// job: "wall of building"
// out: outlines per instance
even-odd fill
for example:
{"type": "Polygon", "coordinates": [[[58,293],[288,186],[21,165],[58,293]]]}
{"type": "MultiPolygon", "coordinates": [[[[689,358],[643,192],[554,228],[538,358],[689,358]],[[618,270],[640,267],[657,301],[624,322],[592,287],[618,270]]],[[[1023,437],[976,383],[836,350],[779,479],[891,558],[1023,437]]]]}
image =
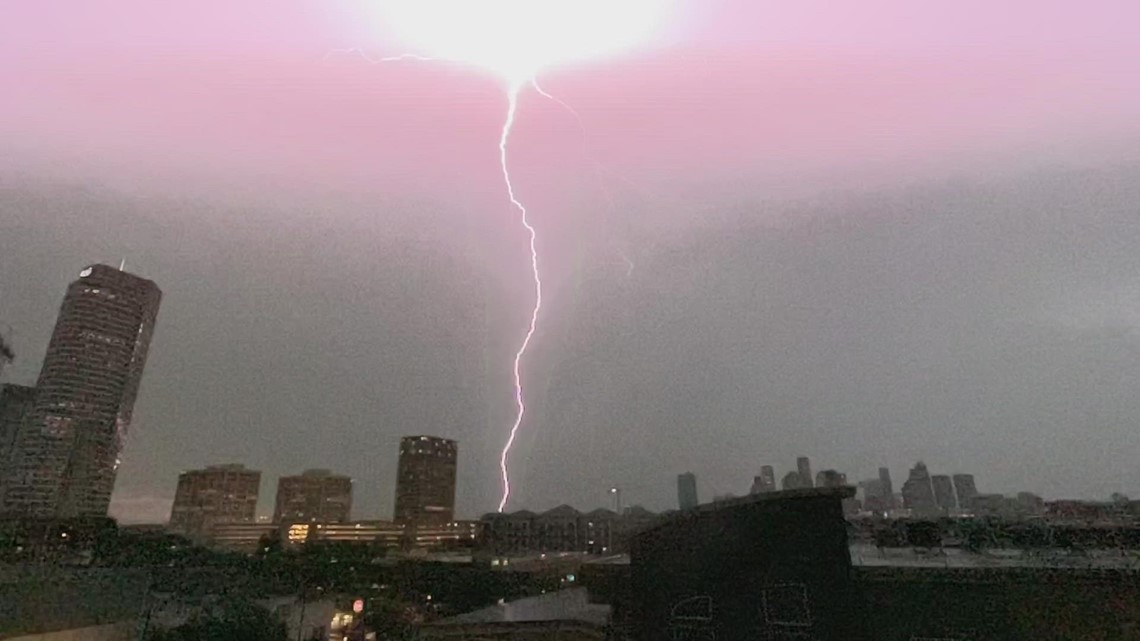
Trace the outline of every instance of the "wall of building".
{"type": "Polygon", "coordinates": [[[636,537],[631,548],[630,618],[633,638],[643,641],[670,639],[677,641],[753,641],[757,639],[840,639],[858,641],[866,638],[858,613],[860,599],[852,583],[850,557],[841,500],[854,493],[849,488],[771,493],[683,512],[636,537]]]}
{"type": "Polygon", "coordinates": [[[1031,639],[1088,639],[1128,641],[1140,638],[1140,574],[1126,571],[1093,571],[1026,568],[972,569],[890,568],[859,568],[855,570],[856,583],[866,599],[865,609],[869,626],[876,641],[908,641],[914,638],[1016,641],[1031,639]]]}

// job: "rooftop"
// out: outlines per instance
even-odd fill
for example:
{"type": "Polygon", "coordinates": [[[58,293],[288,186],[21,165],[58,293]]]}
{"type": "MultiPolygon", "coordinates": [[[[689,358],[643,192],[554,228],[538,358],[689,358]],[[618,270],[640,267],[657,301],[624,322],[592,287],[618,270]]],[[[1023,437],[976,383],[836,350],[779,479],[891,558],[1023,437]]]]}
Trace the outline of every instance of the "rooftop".
{"type": "Polygon", "coordinates": [[[586,588],[572,588],[508,602],[449,618],[435,623],[434,626],[460,625],[478,623],[513,623],[547,621],[576,621],[599,625],[606,625],[611,610],[610,606],[590,603],[586,588]]]}

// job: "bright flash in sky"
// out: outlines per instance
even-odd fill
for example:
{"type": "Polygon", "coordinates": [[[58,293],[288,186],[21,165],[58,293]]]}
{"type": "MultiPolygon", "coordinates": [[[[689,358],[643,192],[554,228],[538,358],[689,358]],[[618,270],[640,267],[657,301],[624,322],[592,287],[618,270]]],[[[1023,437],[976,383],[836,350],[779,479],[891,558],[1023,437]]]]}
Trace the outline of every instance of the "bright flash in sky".
{"type": "Polygon", "coordinates": [[[509,460],[511,449],[526,414],[522,363],[537,329],[542,306],[542,282],[536,230],[523,203],[516,197],[508,164],[508,144],[517,109],[520,90],[528,83],[540,94],[565,105],[539,87],[535,76],[542,70],[558,65],[611,56],[648,42],[660,29],[674,0],[381,0],[377,5],[385,34],[411,50],[386,60],[403,59],[408,56],[473,65],[490,71],[507,80],[508,107],[499,142],[501,168],[509,202],[518,210],[529,239],[530,268],[533,278],[535,299],[530,314],[529,327],[513,360],[516,414],[499,461],[503,492],[497,509],[502,513],[511,495],[509,460]]]}
{"type": "Polygon", "coordinates": [[[611,56],[645,43],[658,33],[676,0],[377,0],[376,6],[384,31],[414,54],[482,67],[502,76],[513,86],[518,86],[534,77],[539,71],[553,66],[611,56]]]}

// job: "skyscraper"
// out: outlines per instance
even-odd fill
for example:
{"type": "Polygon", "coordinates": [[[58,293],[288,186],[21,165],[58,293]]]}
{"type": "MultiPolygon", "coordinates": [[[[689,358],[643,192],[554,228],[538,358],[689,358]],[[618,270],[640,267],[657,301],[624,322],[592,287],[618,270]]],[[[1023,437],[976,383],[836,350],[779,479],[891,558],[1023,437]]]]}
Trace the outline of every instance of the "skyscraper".
{"type": "Polygon", "coordinates": [[[213,527],[220,523],[255,523],[261,472],[247,469],[242,464],[227,464],[225,465],[209,466],[204,469],[187,471],[180,474],[169,525],[171,531],[196,539],[208,537],[213,527]]]}
{"type": "Polygon", "coordinates": [[[63,301],[36,386],[36,398],[16,437],[5,505],[5,511],[28,516],[65,517],[106,514],[145,365],[161,297],[160,289],[151,281],[101,264],[82,269],[78,279],[70,284],[63,301]]]}
{"type": "Polygon", "coordinates": [[[697,487],[697,480],[695,474],[687,472],[682,474],[678,475],[677,482],[678,502],[680,510],[687,510],[695,508],[699,503],[697,487]]]}
{"type": "Polygon", "coordinates": [[[878,477],[881,484],[880,489],[881,495],[885,497],[886,501],[885,509],[894,509],[894,496],[893,485],[890,474],[889,468],[885,467],[879,467],[878,477]]]}
{"type": "Polygon", "coordinates": [[[847,485],[846,475],[833,470],[823,470],[817,474],[815,482],[815,487],[821,487],[834,488],[843,487],[847,485]]]}
{"type": "Polygon", "coordinates": [[[761,466],[761,474],[755,477],[751,490],[752,494],[766,493],[776,491],[777,487],[773,467],[769,465],[761,466]]]}
{"type": "Polygon", "coordinates": [[[790,471],[782,478],[781,485],[781,490],[788,490],[801,489],[811,486],[804,484],[801,474],[796,471],[790,471]]]}
{"type": "Polygon", "coordinates": [[[954,490],[951,477],[946,475],[933,475],[931,478],[931,484],[933,489],[935,501],[938,507],[943,510],[949,511],[957,508],[958,504],[955,498],[954,490]]]}
{"type": "Polygon", "coordinates": [[[936,509],[936,505],[933,488],[929,472],[924,462],[918,461],[910,471],[908,479],[903,486],[902,491],[905,508],[919,512],[929,512],[936,509]]]}
{"type": "Polygon", "coordinates": [[[964,509],[971,509],[975,498],[978,494],[973,474],[954,474],[952,478],[958,501],[960,507],[964,509]]]}
{"type": "Polygon", "coordinates": [[[395,518],[397,522],[416,526],[445,524],[453,521],[457,470],[457,443],[452,440],[431,436],[408,436],[401,439],[395,502],[395,518]]]}
{"type": "Polygon", "coordinates": [[[813,487],[813,477],[811,473],[811,468],[809,458],[805,456],[801,456],[797,458],[797,471],[800,476],[800,487],[808,488],[813,487]]]}
{"type": "Polygon", "coordinates": [[[273,521],[278,523],[299,521],[345,522],[349,520],[352,500],[352,480],[346,476],[333,474],[328,470],[306,470],[301,475],[280,477],[278,480],[273,521]]]}

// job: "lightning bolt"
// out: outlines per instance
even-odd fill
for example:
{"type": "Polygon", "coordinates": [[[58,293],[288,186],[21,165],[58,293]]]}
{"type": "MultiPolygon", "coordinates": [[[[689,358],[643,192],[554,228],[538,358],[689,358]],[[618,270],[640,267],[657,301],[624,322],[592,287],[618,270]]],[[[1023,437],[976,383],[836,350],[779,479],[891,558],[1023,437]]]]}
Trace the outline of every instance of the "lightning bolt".
{"type": "MultiPolygon", "coordinates": [[[[513,361],[513,378],[515,395],[516,413],[508,438],[501,452],[499,465],[502,483],[502,493],[497,512],[503,512],[511,494],[508,459],[526,412],[522,374],[522,361],[536,332],[539,314],[542,306],[542,283],[539,268],[537,245],[537,232],[530,222],[527,209],[516,196],[510,174],[508,162],[508,145],[517,112],[519,95],[524,83],[514,83],[507,88],[508,106],[498,145],[501,170],[509,201],[521,213],[521,222],[528,235],[531,273],[533,280],[535,297],[527,331],[513,361]]],[[[409,53],[379,58],[370,57],[362,48],[334,49],[325,55],[324,60],[337,55],[356,54],[371,64],[402,61],[434,61],[435,59],[409,53]]],[[[567,104],[547,93],[533,79],[529,82],[538,93],[561,104],[577,117],[577,113],[567,104]]]]}
{"type": "Polygon", "coordinates": [[[521,212],[521,223],[528,233],[531,268],[534,283],[535,301],[531,314],[528,330],[514,358],[513,369],[517,413],[506,443],[501,453],[500,464],[503,492],[498,508],[498,512],[503,512],[511,492],[508,465],[508,457],[522,423],[526,410],[521,373],[521,362],[534,335],[542,303],[542,284],[538,264],[538,257],[536,245],[537,237],[536,229],[530,224],[527,209],[516,197],[511,180],[507,158],[508,143],[515,119],[521,86],[516,84],[508,88],[508,110],[502,129],[499,144],[501,168],[510,203],[521,212]]]}

